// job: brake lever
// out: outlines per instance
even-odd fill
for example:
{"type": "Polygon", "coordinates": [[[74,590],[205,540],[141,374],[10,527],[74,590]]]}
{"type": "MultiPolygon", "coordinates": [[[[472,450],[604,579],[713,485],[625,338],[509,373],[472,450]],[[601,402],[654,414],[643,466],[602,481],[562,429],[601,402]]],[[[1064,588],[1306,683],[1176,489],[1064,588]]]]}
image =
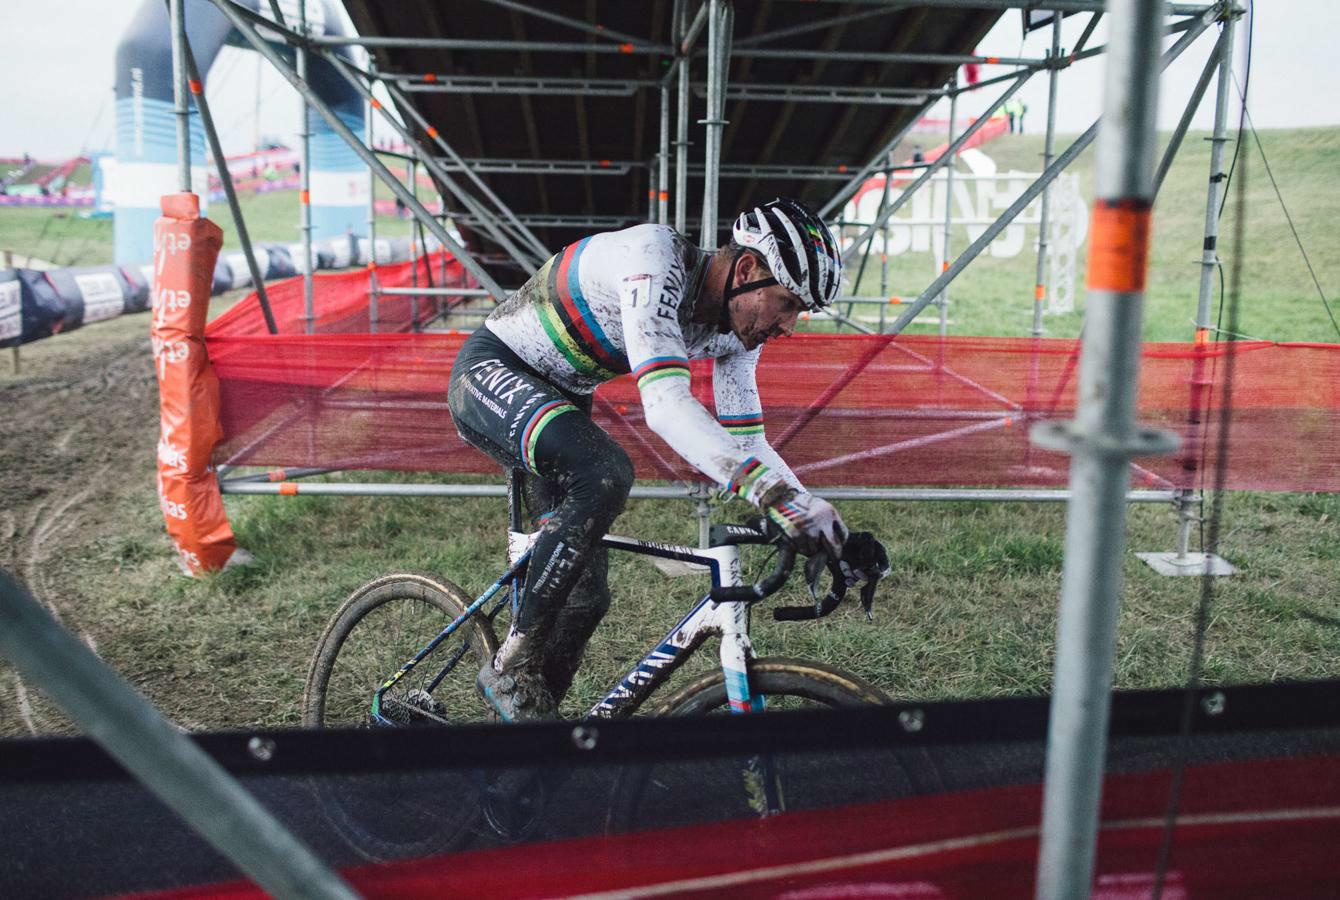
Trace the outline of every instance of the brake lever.
{"type": "Polygon", "coordinates": [[[822,550],[806,560],[804,568],[805,581],[812,600],[817,604],[819,603],[818,582],[824,568],[828,567],[829,554],[822,550]]]}
{"type": "Polygon", "coordinates": [[[861,590],[860,599],[861,605],[869,622],[873,622],[873,605],[875,594],[878,584],[881,579],[880,577],[873,577],[866,581],[861,590]]]}

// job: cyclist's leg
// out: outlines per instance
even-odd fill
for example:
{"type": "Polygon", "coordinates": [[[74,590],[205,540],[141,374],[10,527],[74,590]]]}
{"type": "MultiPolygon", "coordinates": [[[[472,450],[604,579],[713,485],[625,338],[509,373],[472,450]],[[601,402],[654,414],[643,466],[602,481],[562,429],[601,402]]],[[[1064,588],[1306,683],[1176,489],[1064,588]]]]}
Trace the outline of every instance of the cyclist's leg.
{"type": "Polygon", "coordinates": [[[583,575],[593,548],[622,509],[633,480],[632,466],[624,450],[590,420],[586,399],[565,394],[532,372],[489,332],[477,332],[462,349],[452,373],[449,400],[456,426],[464,438],[508,468],[520,468],[557,485],[560,495],[536,542],[516,620],[495,661],[493,675],[507,676],[501,680],[481,672],[481,685],[487,696],[495,684],[510,697],[488,696],[502,715],[544,713],[553,701],[536,687],[549,631],[574,585],[583,575]]]}
{"type": "MultiPolygon", "coordinates": [[[[597,545],[592,549],[581,575],[556,614],[543,654],[542,670],[545,683],[557,705],[562,702],[580,665],[586,645],[597,626],[609,609],[611,598],[607,580],[608,554],[604,547],[597,545]]],[[[528,476],[525,485],[525,499],[538,527],[558,504],[562,494],[562,487],[555,481],[528,476]]]]}

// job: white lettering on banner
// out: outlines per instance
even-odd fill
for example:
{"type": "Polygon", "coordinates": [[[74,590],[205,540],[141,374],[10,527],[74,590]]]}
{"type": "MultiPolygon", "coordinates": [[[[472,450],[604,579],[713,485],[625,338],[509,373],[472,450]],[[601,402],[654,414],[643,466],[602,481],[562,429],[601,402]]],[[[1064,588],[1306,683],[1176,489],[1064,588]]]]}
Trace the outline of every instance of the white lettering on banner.
{"type": "Polygon", "coordinates": [[[160,439],[157,448],[157,458],[160,464],[183,471],[187,468],[185,455],[183,450],[175,446],[165,439],[160,439]]]}
{"type": "Polygon", "coordinates": [[[194,569],[198,569],[202,567],[198,556],[195,552],[187,550],[182,547],[174,541],[174,546],[182,559],[187,565],[194,569]]]}
{"type": "MultiPolygon", "coordinates": [[[[965,229],[968,243],[979,238],[1004,210],[1014,203],[1038,175],[1018,171],[998,172],[995,164],[984,152],[964,151],[959,160],[970,172],[955,171],[953,186],[952,227],[965,229]]],[[[943,256],[946,176],[940,172],[889,220],[886,227],[874,235],[871,244],[873,252],[893,256],[908,253],[931,253],[936,262],[934,274],[939,275],[939,261],[943,256]]],[[[1026,229],[1039,226],[1041,199],[1032,201],[992,243],[988,251],[991,257],[1006,258],[1033,251],[1037,242],[1028,238],[1026,229]]],[[[1087,206],[1078,193],[1077,183],[1060,180],[1052,185],[1052,221],[1071,230],[1082,244],[1087,226],[1087,206]],[[1059,211],[1066,221],[1057,223],[1059,211]]],[[[872,184],[847,205],[844,215],[850,221],[868,223],[877,219],[883,188],[872,184]]],[[[912,178],[895,176],[894,189],[905,187],[912,178]]],[[[962,250],[961,238],[954,238],[958,250],[962,250]]]]}
{"type": "Polygon", "coordinates": [[[83,323],[87,324],[115,317],[124,312],[125,300],[121,285],[113,273],[83,273],[74,277],[84,303],[83,323]]]}
{"type": "Polygon", "coordinates": [[[189,309],[192,298],[189,290],[176,290],[168,288],[163,288],[156,291],[153,304],[154,311],[159,313],[161,322],[161,314],[168,312],[174,312],[189,309]]]}
{"type": "Polygon", "coordinates": [[[151,337],[154,359],[173,364],[186,361],[190,356],[190,342],[165,340],[158,337],[151,337]]]}
{"type": "Polygon", "coordinates": [[[0,340],[21,336],[22,329],[21,286],[18,281],[0,282],[0,340]]]}
{"type": "Polygon", "coordinates": [[[165,516],[181,521],[188,521],[188,516],[185,504],[176,502],[165,498],[160,497],[160,506],[165,516]]]}
{"type": "Polygon", "coordinates": [[[155,252],[164,252],[171,255],[189,250],[191,245],[191,239],[189,233],[165,230],[155,235],[155,252]]]}
{"type": "Polygon", "coordinates": [[[154,237],[155,275],[161,275],[166,258],[170,255],[175,256],[178,251],[184,252],[190,249],[191,241],[188,233],[173,231],[168,228],[160,230],[156,228],[154,237]]]}

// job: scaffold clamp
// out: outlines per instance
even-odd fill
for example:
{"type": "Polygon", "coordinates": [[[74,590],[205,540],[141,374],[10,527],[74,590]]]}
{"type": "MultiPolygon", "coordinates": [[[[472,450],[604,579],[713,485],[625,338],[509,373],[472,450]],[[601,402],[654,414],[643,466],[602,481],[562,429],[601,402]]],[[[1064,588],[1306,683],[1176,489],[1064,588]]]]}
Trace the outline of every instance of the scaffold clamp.
{"type": "Polygon", "coordinates": [[[1030,428],[1030,440],[1039,447],[1070,455],[1082,450],[1090,454],[1105,457],[1131,458],[1168,455],[1174,453],[1181,445],[1180,437],[1171,431],[1139,426],[1129,440],[1119,440],[1105,434],[1084,430],[1075,420],[1053,420],[1037,423],[1030,428]]]}

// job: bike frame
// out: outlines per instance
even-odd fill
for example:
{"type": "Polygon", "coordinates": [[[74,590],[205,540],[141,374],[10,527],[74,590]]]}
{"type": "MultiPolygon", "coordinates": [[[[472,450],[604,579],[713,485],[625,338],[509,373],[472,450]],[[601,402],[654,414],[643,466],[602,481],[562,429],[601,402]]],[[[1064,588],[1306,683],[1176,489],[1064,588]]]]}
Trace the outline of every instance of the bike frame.
{"type": "MultiPolygon", "coordinates": [[[[731,711],[740,713],[762,711],[765,699],[750,690],[747,662],[755,656],[749,636],[748,603],[715,603],[708,592],[650,652],[646,653],[585,716],[589,719],[609,719],[632,714],[662,684],[711,636],[721,636],[720,659],[731,711]]],[[[374,722],[391,727],[398,724],[382,715],[382,696],[492,600],[509,588],[512,598],[518,596],[538,533],[509,532],[508,546],[511,563],[508,570],[376,691],[370,712],[374,722]]],[[[699,549],[610,535],[603,537],[601,546],[619,551],[701,565],[710,571],[712,586],[741,586],[740,551],[736,545],[699,549]]],[[[430,694],[463,656],[464,648],[444,665],[427,687],[430,694]]]]}

